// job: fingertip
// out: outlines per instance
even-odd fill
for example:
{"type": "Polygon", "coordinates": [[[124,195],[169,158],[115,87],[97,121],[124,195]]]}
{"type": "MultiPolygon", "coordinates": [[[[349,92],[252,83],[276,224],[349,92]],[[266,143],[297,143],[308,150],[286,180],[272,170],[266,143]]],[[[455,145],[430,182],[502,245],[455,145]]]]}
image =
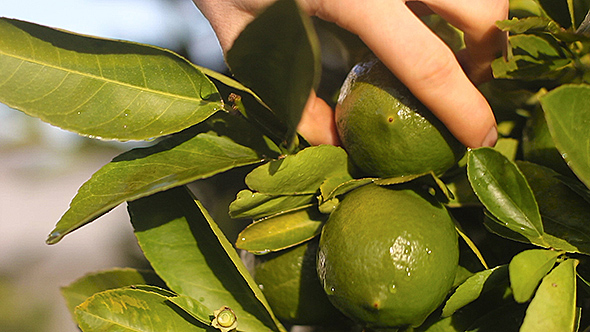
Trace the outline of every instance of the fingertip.
{"type": "Polygon", "coordinates": [[[496,126],[493,126],[488,132],[484,138],[480,146],[483,147],[491,147],[495,146],[496,143],[498,138],[498,134],[496,126]]]}

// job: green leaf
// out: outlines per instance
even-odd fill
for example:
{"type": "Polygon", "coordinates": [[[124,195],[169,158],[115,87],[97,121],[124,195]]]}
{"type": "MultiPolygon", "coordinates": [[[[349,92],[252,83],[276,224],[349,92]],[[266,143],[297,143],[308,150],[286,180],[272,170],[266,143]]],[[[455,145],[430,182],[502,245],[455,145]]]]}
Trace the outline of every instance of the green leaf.
{"type": "Polygon", "coordinates": [[[81,187],[71,203],[69,208],[59,221],[47,240],[51,244],[56,243],[67,234],[99,217],[125,201],[132,200],[174,187],[211,176],[233,168],[261,162],[266,155],[275,153],[268,148],[260,135],[248,129],[245,123],[224,113],[221,113],[205,123],[170,137],[151,147],[134,149],[120,155],[99,170],[85,183],[81,187]]]}
{"type": "Polygon", "coordinates": [[[507,266],[503,265],[494,268],[481,271],[474,274],[467,279],[460,285],[456,289],[443,307],[442,316],[447,317],[453,315],[458,310],[479,298],[484,293],[502,284],[506,284],[508,280],[508,270],[507,266]]]}
{"type": "Polygon", "coordinates": [[[207,327],[188,315],[181,315],[174,305],[171,305],[167,297],[155,292],[138,289],[126,288],[109,290],[96,294],[76,308],[75,313],[78,324],[82,331],[86,332],[105,331],[138,332],[150,332],[173,331],[178,332],[207,331],[207,327]]]}
{"type": "Polygon", "coordinates": [[[241,331],[285,331],[270,310],[261,292],[247,271],[235,250],[206,212],[199,202],[195,201],[188,189],[179,187],[130,202],[128,207],[135,233],[142,250],[156,272],[166,283],[170,289],[181,295],[189,296],[212,310],[227,305],[237,314],[241,331]]]}
{"type": "Polygon", "coordinates": [[[164,286],[163,282],[156,274],[151,271],[143,271],[130,268],[116,268],[116,269],[89,274],[79,279],[67,286],[61,288],[61,292],[67,303],[67,306],[73,315],[74,309],[94,294],[102,291],[134,285],[151,284],[151,285],[164,286]]]}
{"type": "Polygon", "coordinates": [[[541,97],[541,104],[543,108],[549,129],[556,146],[572,170],[585,185],[590,188],[590,155],[589,151],[590,141],[590,104],[586,102],[590,97],[590,85],[582,84],[578,85],[563,85],[553,90],[541,97]]]}
{"type": "Polygon", "coordinates": [[[102,39],[78,35],[26,22],[2,18],[0,24],[0,101],[27,114],[64,129],[88,136],[107,139],[130,140],[144,140],[177,132],[202,121],[223,107],[217,90],[211,81],[195,66],[172,52],[151,46],[127,42],[102,39]]]}
{"type": "Polygon", "coordinates": [[[501,29],[515,34],[549,34],[557,39],[565,42],[588,41],[588,37],[580,34],[576,34],[573,30],[564,30],[558,23],[551,19],[546,17],[533,16],[519,19],[517,18],[497,22],[497,26],[501,29]]]}
{"type": "Polygon", "coordinates": [[[342,148],[330,145],[322,145],[305,148],[294,155],[289,155],[282,159],[272,161],[264,164],[254,169],[246,176],[245,181],[248,186],[251,190],[270,195],[290,195],[313,194],[317,192],[322,184],[328,179],[336,176],[344,178],[343,182],[352,179],[348,171],[348,158],[346,153],[342,148]]]}
{"type": "Polygon", "coordinates": [[[566,58],[554,58],[540,60],[528,55],[516,55],[506,61],[502,58],[498,58],[492,62],[492,68],[495,78],[518,79],[531,81],[536,80],[556,80],[575,71],[574,61],[566,58]]]}
{"type": "Polygon", "coordinates": [[[540,331],[567,332],[575,331],[576,319],[576,273],[575,271],[578,261],[574,259],[568,259],[557,266],[544,278],[528,308],[522,325],[520,329],[521,332],[536,332],[540,331]]]}
{"type": "Polygon", "coordinates": [[[278,146],[282,144],[287,131],[286,125],[280,121],[263,101],[250,89],[246,87],[239,82],[229,77],[206,68],[200,68],[204,74],[208,76],[218,88],[220,94],[224,97],[233,109],[238,111],[248,119],[252,123],[272,139],[274,143],[278,146]]]}
{"type": "Polygon", "coordinates": [[[321,231],[321,227],[326,220],[327,216],[319,213],[315,205],[314,207],[293,212],[281,214],[254,222],[247,227],[239,234],[236,247],[243,249],[256,254],[264,254],[285,249],[306,241],[318,235],[321,231]]]}
{"type": "Polygon", "coordinates": [[[237,195],[236,199],[230,203],[229,209],[229,213],[232,218],[244,218],[257,219],[301,209],[308,207],[312,204],[315,198],[315,194],[297,195],[281,195],[277,196],[242,190],[237,195]]]}
{"type": "Polygon", "coordinates": [[[211,323],[211,317],[213,316],[214,310],[213,308],[208,308],[196,300],[188,296],[182,295],[176,295],[178,296],[169,297],[168,300],[202,323],[208,325],[211,323]]]}
{"type": "Polygon", "coordinates": [[[535,35],[515,35],[509,37],[509,43],[514,54],[529,55],[535,58],[556,58],[563,57],[564,55],[559,44],[554,39],[535,35]]]}
{"type": "Polygon", "coordinates": [[[575,191],[571,189],[569,185],[563,182],[564,177],[558,173],[546,167],[527,162],[518,161],[517,165],[525,176],[537,200],[545,231],[544,238],[551,248],[570,252],[590,254],[590,221],[590,203],[575,191]]]}
{"type": "Polygon", "coordinates": [[[553,267],[562,252],[540,249],[532,249],[521,252],[512,258],[509,265],[509,271],[511,287],[513,292],[514,298],[518,303],[523,303],[530,300],[542,279],[553,267]]]}
{"type": "Polygon", "coordinates": [[[310,19],[298,6],[295,0],[280,0],[273,3],[242,31],[226,55],[227,63],[235,77],[246,86],[253,90],[287,127],[284,139],[287,146],[291,145],[304,107],[312,90],[317,86],[320,76],[320,70],[319,43],[310,19]]]}
{"type": "Polygon", "coordinates": [[[486,209],[506,227],[512,231],[522,235],[532,242],[540,239],[544,232],[538,206],[534,196],[525,178],[516,165],[500,153],[490,148],[481,148],[468,151],[468,158],[467,171],[469,180],[475,193],[486,209]]]}

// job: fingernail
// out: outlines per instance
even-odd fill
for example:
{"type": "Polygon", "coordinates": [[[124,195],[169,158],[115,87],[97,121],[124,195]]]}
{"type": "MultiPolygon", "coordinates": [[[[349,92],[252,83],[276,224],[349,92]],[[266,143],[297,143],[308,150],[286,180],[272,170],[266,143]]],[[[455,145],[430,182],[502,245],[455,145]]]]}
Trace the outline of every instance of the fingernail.
{"type": "Polygon", "coordinates": [[[482,142],[481,146],[484,147],[492,147],[495,145],[498,138],[497,128],[494,126],[493,126],[488,133],[482,142]]]}

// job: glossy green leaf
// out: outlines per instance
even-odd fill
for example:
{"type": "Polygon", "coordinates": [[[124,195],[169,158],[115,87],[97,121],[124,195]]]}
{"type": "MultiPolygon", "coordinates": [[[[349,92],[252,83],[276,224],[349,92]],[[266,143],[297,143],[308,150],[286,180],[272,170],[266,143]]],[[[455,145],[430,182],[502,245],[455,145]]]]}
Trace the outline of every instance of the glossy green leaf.
{"type": "Polygon", "coordinates": [[[328,201],[345,194],[357,188],[367,184],[375,182],[378,179],[374,178],[363,178],[359,179],[355,179],[342,183],[331,191],[326,197],[322,197],[322,201],[328,201]]]}
{"type": "Polygon", "coordinates": [[[156,272],[166,283],[170,289],[181,295],[189,296],[208,308],[217,309],[225,305],[229,306],[237,314],[241,331],[283,331],[282,326],[274,318],[261,292],[247,271],[235,250],[206,212],[199,202],[194,200],[187,188],[178,187],[173,189],[129,202],[128,207],[135,233],[142,250],[156,272]]]}
{"type": "Polygon", "coordinates": [[[310,19],[298,6],[295,0],[278,0],[257,16],[255,20],[248,25],[237,38],[226,56],[227,63],[235,77],[246,86],[253,90],[287,127],[284,139],[289,146],[293,138],[303,110],[310,93],[319,83],[320,69],[319,43],[310,19]]]}
{"type": "Polygon", "coordinates": [[[562,252],[540,249],[532,249],[521,252],[512,258],[509,265],[510,282],[514,297],[516,302],[523,303],[531,299],[543,277],[552,269],[562,252]]]}
{"type": "Polygon", "coordinates": [[[532,241],[538,241],[544,232],[538,206],[534,196],[525,178],[516,165],[500,153],[490,148],[481,148],[468,151],[468,158],[467,171],[469,180],[475,193],[486,209],[506,227],[512,231],[522,235],[532,241]]]}
{"type": "Polygon", "coordinates": [[[71,203],[69,208],[59,221],[47,240],[51,244],[56,243],[68,233],[92,221],[124,202],[142,197],[177,186],[208,177],[233,168],[260,162],[269,154],[274,154],[265,144],[263,137],[248,128],[246,123],[222,113],[204,123],[170,137],[151,147],[134,149],[120,155],[96,172],[87,182],[82,185],[71,203]]]}
{"type": "Polygon", "coordinates": [[[229,213],[232,218],[241,218],[258,219],[274,215],[304,208],[309,206],[315,201],[315,195],[311,194],[301,195],[281,195],[277,196],[242,190],[237,195],[236,199],[230,203],[229,209],[229,213]]]}
{"type": "Polygon", "coordinates": [[[590,254],[590,221],[590,204],[585,198],[581,196],[563,181],[564,177],[551,169],[535,164],[527,162],[516,162],[519,168],[525,176],[537,200],[544,227],[545,234],[543,236],[545,242],[549,244],[551,248],[570,252],[590,254]]]}
{"type": "Polygon", "coordinates": [[[569,332],[574,331],[576,323],[576,266],[579,261],[572,259],[568,259],[557,266],[544,278],[528,308],[522,325],[520,331],[525,332],[551,331],[552,332],[569,332]]]}
{"type": "Polygon", "coordinates": [[[458,310],[479,298],[484,293],[496,287],[501,284],[507,283],[508,279],[508,270],[507,266],[503,265],[494,268],[481,271],[474,274],[468,278],[460,285],[456,289],[443,307],[442,316],[447,317],[453,315],[458,310]]]}
{"type": "Polygon", "coordinates": [[[284,158],[266,163],[252,170],[246,177],[245,182],[251,190],[266,194],[275,195],[288,195],[313,194],[317,192],[322,184],[329,178],[340,175],[344,176],[346,181],[352,179],[348,171],[348,158],[346,153],[342,148],[330,145],[321,145],[306,148],[293,155],[289,155],[284,158]]]}
{"type": "Polygon", "coordinates": [[[178,296],[169,297],[168,300],[202,323],[208,325],[211,323],[211,318],[214,312],[218,308],[206,308],[203,304],[192,298],[188,296],[182,295],[176,295],[178,296]]]}
{"type": "Polygon", "coordinates": [[[180,131],[204,120],[224,106],[213,83],[195,66],[172,52],[147,45],[82,36],[25,22],[2,18],[0,24],[0,101],[27,114],[67,130],[97,138],[125,140],[144,140],[180,131]]]}
{"type": "Polygon", "coordinates": [[[586,101],[590,99],[590,85],[582,84],[580,85],[563,85],[553,90],[541,97],[541,104],[543,108],[549,129],[556,146],[572,170],[585,185],[590,188],[590,104],[586,101]]]}
{"type": "Polygon", "coordinates": [[[125,288],[104,291],[93,296],[76,308],[75,313],[78,324],[82,331],[86,332],[107,331],[134,332],[152,332],[171,331],[180,332],[207,331],[207,326],[199,322],[188,315],[182,315],[174,306],[170,304],[167,297],[157,293],[139,289],[125,288]]]}
{"type": "Polygon", "coordinates": [[[119,268],[111,270],[89,274],[79,279],[67,286],[61,288],[61,292],[66,301],[68,309],[73,315],[75,307],[82,303],[95,294],[107,290],[135,285],[140,285],[147,284],[159,286],[164,286],[163,282],[154,272],[148,271],[144,271],[128,268],[119,268]]]}
{"type": "Polygon", "coordinates": [[[319,213],[315,206],[307,209],[281,214],[254,222],[244,229],[239,235],[235,246],[256,254],[263,254],[288,248],[311,239],[320,233],[321,227],[327,218],[327,216],[319,213]]]}

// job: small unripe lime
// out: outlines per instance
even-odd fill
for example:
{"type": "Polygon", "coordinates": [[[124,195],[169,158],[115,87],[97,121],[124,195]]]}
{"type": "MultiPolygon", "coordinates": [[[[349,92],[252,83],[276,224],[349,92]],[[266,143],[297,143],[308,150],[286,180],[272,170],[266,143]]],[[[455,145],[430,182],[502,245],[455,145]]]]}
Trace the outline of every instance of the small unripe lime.
{"type": "Polygon", "coordinates": [[[256,262],[254,276],[255,280],[261,288],[273,311],[280,320],[286,323],[300,325],[340,325],[343,321],[348,321],[330,302],[323,290],[316,273],[316,259],[318,243],[318,238],[289,249],[256,257],[256,262]]]}
{"type": "Polygon", "coordinates": [[[420,174],[432,171],[437,175],[441,175],[455,164],[464,154],[465,148],[448,130],[433,113],[428,110],[377,58],[373,57],[356,65],[348,75],[342,86],[335,114],[338,133],[343,146],[353,162],[368,176],[391,177],[420,174]]]}
{"type": "Polygon", "coordinates": [[[443,301],[452,287],[458,265],[459,252],[457,234],[452,220],[446,208],[432,197],[426,190],[410,188],[406,186],[384,187],[370,184],[354,190],[346,195],[330,216],[321,233],[317,265],[318,275],[331,302],[347,316],[370,327],[379,328],[389,328],[407,326],[419,326],[443,301]]]}

